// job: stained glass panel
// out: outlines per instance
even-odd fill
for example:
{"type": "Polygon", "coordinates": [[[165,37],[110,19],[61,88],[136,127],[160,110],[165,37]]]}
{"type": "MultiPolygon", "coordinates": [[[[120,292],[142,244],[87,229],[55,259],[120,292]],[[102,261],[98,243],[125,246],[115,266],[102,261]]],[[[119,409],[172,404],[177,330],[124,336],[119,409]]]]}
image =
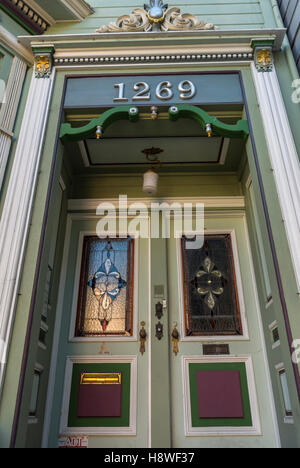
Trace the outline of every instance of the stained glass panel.
{"type": "Polygon", "coordinates": [[[187,336],[218,335],[242,335],[242,329],[233,255],[230,234],[223,235],[205,235],[204,244],[201,249],[186,249],[187,238],[183,237],[182,242],[183,277],[184,291],[185,326],[187,336]]]}
{"type": "Polygon", "coordinates": [[[124,239],[111,238],[104,240],[94,236],[84,237],[81,274],[76,329],[75,336],[100,336],[104,335],[119,336],[132,336],[133,297],[134,241],[131,237],[124,239]]]}

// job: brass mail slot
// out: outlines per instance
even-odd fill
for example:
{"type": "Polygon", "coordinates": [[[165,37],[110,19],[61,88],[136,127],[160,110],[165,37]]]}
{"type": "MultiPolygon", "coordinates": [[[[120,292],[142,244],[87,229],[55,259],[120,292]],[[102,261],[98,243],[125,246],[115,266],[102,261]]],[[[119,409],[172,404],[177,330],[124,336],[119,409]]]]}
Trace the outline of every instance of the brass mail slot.
{"type": "Polygon", "coordinates": [[[120,385],[121,383],[121,373],[85,373],[81,374],[81,379],[80,384],[83,385],[113,385],[111,384],[120,385]]]}

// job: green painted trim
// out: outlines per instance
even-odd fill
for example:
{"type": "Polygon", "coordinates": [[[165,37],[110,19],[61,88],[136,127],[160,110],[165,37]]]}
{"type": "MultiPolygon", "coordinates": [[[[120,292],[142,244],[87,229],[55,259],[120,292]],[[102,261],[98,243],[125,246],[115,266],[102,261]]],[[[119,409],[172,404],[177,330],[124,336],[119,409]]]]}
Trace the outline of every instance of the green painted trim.
{"type": "Polygon", "coordinates": [[[85,139],[94,137],[96,132],[97,127],[100,126],[103,134],[110,125],[119,120],[130,120],[131,122],[135,122],[139,120],[139,112],[137,108],[130,106],[122,106],[110,109],[105,112],[99,117],[92,120],[86,125],[82,127],[76,128],[72,128],[70,124],[66,123],[62,124],[61,128],[60,137],[63,143],[65,143],[68,141],[79,141],[85,139]]]}
{"type": "Polygon", "coordinates": [[[0,9],[1,9],[9,16],[15,21],[24,29],[30,33],[32,35],[37,35],[37,33],[32,29],[24,22],[17,16],[5,6],[1,4],[0,5],[0,9]]]}
{"type": "MultiPolygon", "coordinates": [[[[119,120],[129,120],[135,123],[139,118],[139,112],[137,108],[129,106],[122,106],[110,109],[105,112],[99,117],[92,120],[86,125],[78,128],[72,128],[71,124],[67,123],[62,124],[61,128],[60,137],[63,143],[70,141],[79,141],[85,139],[91,138],[95,136],[97,127],[101,127],[102,135],[110,125],[119,120]]],[[[176,121],[181,118],[184,118],[196,120],[205,131],[207,123],[211,125],[213,133],[228,138],[241,138],[246,139],[249,134],[248,122],[245,120],[238,121],[237,124],[231,125],[223,123],[215,117],[208,114],[203,110],[195,106],[187,105],[172,106],[169,110],[169,117],[171,121],[176,121]]]]}
{"type": "Polygon", "coordinates": [[[130,387],[131,365],[130,363],[118,363],[76,364],[73,365],[73,370],[71,391],[68,422],[68,427],[129,427],[130,423],[130,387]],[[92,373],[103,372],[107,373],[114,372],[122,372],[122,416],[119,418],[111,417],[113,418],[77,418],[77,407],[80,377],[82,372],[88,372],[92,373]]]}
{"type": "Polygon", "coordinates": [[[251,47],[254,49],[258,47],[266,47],[273,48],[275,40],[252,40],[251,43],[251,47]]]}
{"type": "Polygon", "coordinates": [[[34,55],[39,55],[48,53],[49,54],[53,54],[55,51],[55,47],[53,46],[48,47],[50,46],[43,47],[41,46],[37,47],[33,46],[32,48],[34,55]]]}
{"type": "Polygon", "coordinates": [[[246,139],[249,135],[249,131],[248,122],[245,120],[240,120],[234,125],[225,124],[215,117],[208,114],[203,110],[195,106],[187,105],[180,105],[174,106],[169,109],[169,117],[171,121],[176,121],[181,118],[184,118],[196,120],[199,123],[203,130],[205,130],[207,123],[211,125],[213,133],[217,134],[217,135],[229,138],[241,138],[246,139]]]}
{"type": "Polygon", "coordinates": [[[190,363],[189,366],[190,390],[191,404],[192,427],[252,427],[252,420],[246,368],[245,363],[190,363]],[[240,374],[242,393],[244,412],[244,418],[199,418],[198,407],[197,372],[198,370],[213,371],[222,370],[238,370],[240,374]]]}

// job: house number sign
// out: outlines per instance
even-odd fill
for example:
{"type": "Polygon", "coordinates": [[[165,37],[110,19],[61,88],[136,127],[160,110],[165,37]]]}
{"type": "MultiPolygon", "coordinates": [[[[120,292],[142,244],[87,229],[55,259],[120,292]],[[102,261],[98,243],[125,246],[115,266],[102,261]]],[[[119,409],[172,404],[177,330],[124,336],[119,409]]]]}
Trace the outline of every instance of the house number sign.
{"type": "MultiPolygon", "coordinates": [[[[146,102],[151,100],[152,93],[155,92],[155,97],[162,101],[168,101],[174,98],[175,93],[173,83],[170,81],[163,81],[159,82],[155,89],[151,89],[151,86],[148,82],[142,81],[134,84],[133,89],[136,93],[131,97],[132,101],[142,101],[146,102]]],[[[178,95],[177,97],[181,100],[189,100],[195,97],[197,90],[195,85],[192,81],[188,80],[184,80],[179,83],[177,91],[178,95]]],[[[125,82],[113,85],[118,91],[118,96],[114,98],[114,102],[128,102],[128,97],[126,95],[125,82]]]]}
{"type": "Polygon", "coordinates": [[[164,105],[168,106],[185,102],[193,105],[238,104],[243,104],[243,96],[241,88],[239,75],[235,73],[189,73],[191,74],[147,75],[128,75],[68,77],[65,98],[65,108],[109,108],[122,105],[160,106],[164,105]]]}

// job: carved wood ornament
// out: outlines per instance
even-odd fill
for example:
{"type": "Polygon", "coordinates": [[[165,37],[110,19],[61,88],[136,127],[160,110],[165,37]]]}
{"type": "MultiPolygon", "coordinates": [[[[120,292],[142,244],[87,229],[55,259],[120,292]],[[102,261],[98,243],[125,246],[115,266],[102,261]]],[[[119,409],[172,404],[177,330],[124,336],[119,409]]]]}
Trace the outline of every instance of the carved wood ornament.
{"type": "Polygon", "coordinates": [[[116,32],[146,32],[155,31],[153,32],[182,31],[213,30],[217,28],[211,23],[207,23],[200,19],[194,15],[187,13],[181,13],[180,9],[176,7],[168,8],[168,5],[162,0],[150,0],[149,5],[144,5],[144,9],[140,8],[135,9],[131,14],[124,15],[118,18],[115,22],[111,22],[108,26],[103,26],[95,31],[99,33],[116,32]]]}

